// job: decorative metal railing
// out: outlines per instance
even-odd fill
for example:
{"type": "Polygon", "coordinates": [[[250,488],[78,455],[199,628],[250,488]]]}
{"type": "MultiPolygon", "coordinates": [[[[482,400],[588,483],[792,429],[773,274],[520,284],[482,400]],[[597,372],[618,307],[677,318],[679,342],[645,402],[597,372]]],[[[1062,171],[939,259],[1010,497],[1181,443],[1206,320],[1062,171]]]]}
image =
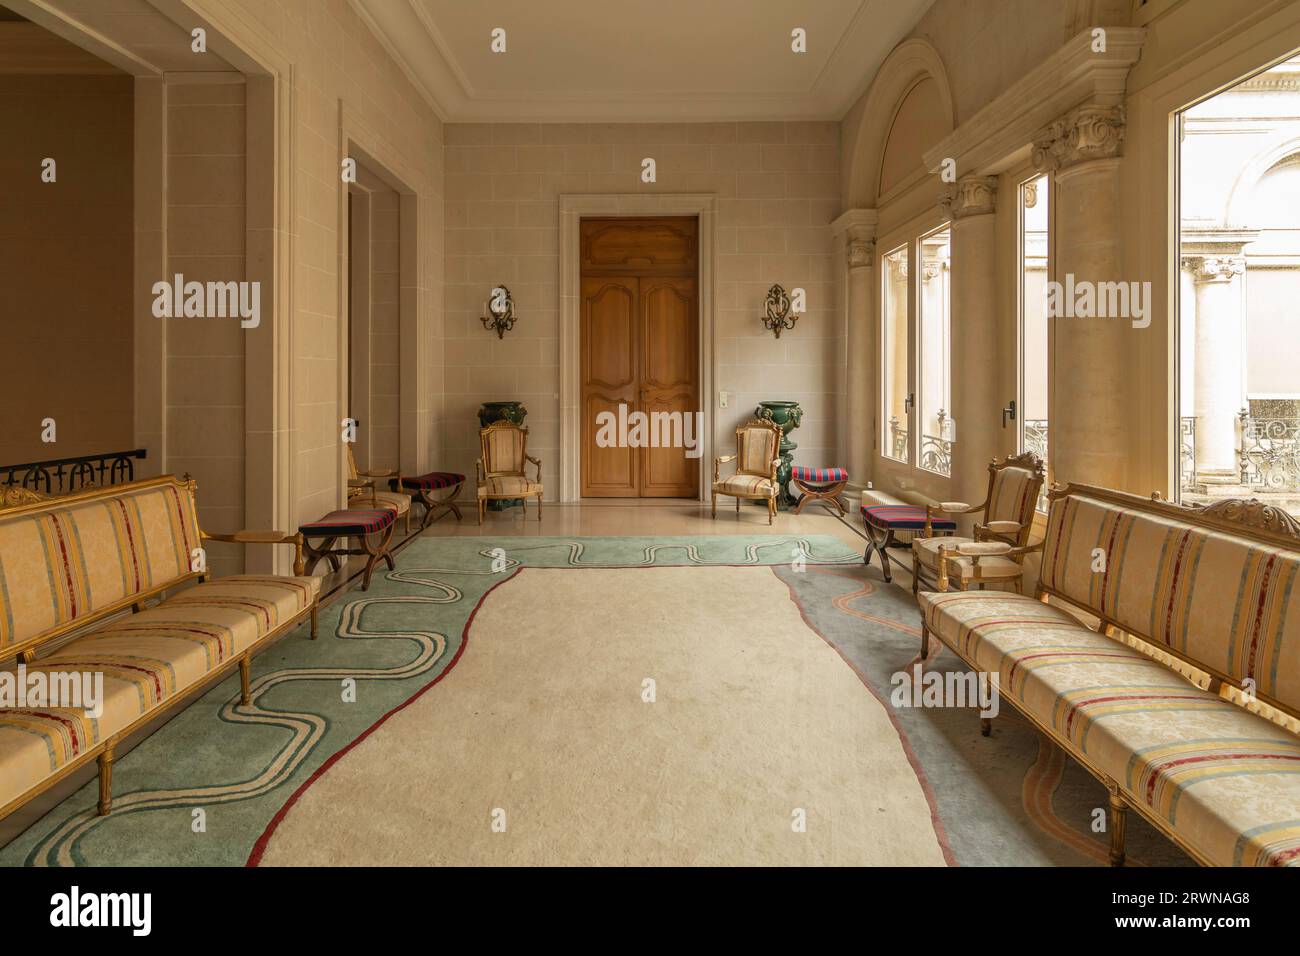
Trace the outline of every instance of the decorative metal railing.
{"type": "Polygon", "coordinates": [[[1269,491],[1300,493],[1300,418],[1252,418],[1248,410],[1244,409],[1239,413],[1238,446],[1238,462],[1241,483],[1269,491]]]}
{"type": "Polygon", "coordinates": [[[1196,492],[1196,428],[1197,418],[1193,416],[1184,416],[1179,418],[1179,477],[1181,490],[1185,492],[1196,492]]]}
{"type": "MultiPolygon", "coordinates": [[[[947,476],[951,474],[952,441],[937,436],[921,433],[920,467],[947,476]]],[[[889,421],[890,429],[890,457],[896,460],[909,461],[908,429],[902,427],[897,417],[891,417],[889,421]]],[[[944,415],[940,411],[939,418],[942,426],[944,415]]]]}
{"type": "Polygon", "coordinates": [[[46,495],[61,495],[87,487],[117,484],[134,480],[134,461],[147,458],[145,448],[104,454],[0,466],[0,488],[21,487],[46,495]]]}

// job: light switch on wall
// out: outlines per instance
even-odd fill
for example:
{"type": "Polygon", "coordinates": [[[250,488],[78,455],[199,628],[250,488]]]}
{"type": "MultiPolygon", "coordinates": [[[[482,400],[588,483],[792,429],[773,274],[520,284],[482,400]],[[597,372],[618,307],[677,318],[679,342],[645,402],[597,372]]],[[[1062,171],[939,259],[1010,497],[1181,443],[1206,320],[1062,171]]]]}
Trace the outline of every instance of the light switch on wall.
{"type": "Polygon", "coordinates": [[[718,397],[718,403],[720,408],[728,408],[729,394],[726,390],[719,390],[718,397]]]}

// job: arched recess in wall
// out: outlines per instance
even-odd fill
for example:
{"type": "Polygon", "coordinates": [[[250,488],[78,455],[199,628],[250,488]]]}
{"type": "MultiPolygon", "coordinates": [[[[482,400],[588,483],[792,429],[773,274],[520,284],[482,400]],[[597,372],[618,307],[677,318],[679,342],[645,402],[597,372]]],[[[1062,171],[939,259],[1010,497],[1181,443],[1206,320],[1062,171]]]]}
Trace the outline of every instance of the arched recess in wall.
{"type": "Polygon", "coordinates": [[[846,188],[847,208],[876,208],[880,197],[906,180],[921,163],[921,152],[954,129],[953,101],[945,67],[936,49],[924,40],[914,38],[903,42],[886,58],[870,87],[863,105],[850,159],[846,188]]]}
{"type": "Polygon", "coordinates": [[[1300,138],[1290,131],[1285,131],[1279,135],[1245,165],[1235,182],[1227,203],[1223,220],[1225,225],[1251,227],[1259,212],[1258,188],[1266,178],[1274,177],[1300,160],[1300,138]]]}

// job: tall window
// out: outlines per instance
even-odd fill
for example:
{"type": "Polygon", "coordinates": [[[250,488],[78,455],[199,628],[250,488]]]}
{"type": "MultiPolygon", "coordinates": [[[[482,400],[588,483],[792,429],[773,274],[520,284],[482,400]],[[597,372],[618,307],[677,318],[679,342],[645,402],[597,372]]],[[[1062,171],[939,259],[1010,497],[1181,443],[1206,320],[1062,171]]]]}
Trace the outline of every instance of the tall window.
{"type": "Polygon", "coordinates": [[[882,447],[884,456],[903,462],[910,461],[909,427],[912,402],[909,371],[910,335],[908,316],[908,298],[909,250],[906,244],[884,255],[882,265],[882,308],[883,424],[882,447]]]}
{"type": "Polygon", "coordinates": [[[1253,497],[1300,516],[1300,376],[1295,361],[1300,332],[1300,80],[1300,54],[1288,59],[1180,112],[1178,191],[1179,337],[1176,486],[1182,501],[1207,502],[1226,497],[1253,497]]]}
{"type": "MultiPolygon", "coordinates": [[[[1023,182],[1019,189],[1020,231],[1019,258],[1020,310],[1020,375],[1018,409],[1007,409],[1003,416],[1009,424],[1011,414],[1015,414],[1019,424],[1019,449],[1037,454],[1045,463],[1048,459],[1048,413],[1049,325],[1046,312],[1046,283],[1048,279],[1048,238],[1050,193],[1048,176],[1042,175],[1023,182]]],[[[1047,511],[1046,494],[1040,492],[1039,511],[1047,511]]]]}
{"type": "Polygon", "coordinates": [[[919,240],[918,306],[919,416],[920,429],[919,464],[921,468],[947,476],[951,474],[952,429],[950,375],[950,230],[945,226],[919,240]]]}

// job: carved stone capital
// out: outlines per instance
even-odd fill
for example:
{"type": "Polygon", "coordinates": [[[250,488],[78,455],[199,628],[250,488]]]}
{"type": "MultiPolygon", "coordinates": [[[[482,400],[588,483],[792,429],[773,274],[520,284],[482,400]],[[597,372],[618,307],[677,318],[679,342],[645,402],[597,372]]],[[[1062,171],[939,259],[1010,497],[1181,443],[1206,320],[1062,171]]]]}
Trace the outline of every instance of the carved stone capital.
{"type": "Polygon", "coordinates": [[[970,176],[960,179],[948,193],[940,199],[940,207],[946,217],[955,220],[971,216],[991,214],[995,211],[997,195],[997,177],[970,176]]]}
{"type": "Polygon", "coordinates": [[[874,261],[875,251],[875,244],[872,240],[854,238],[850,237],[847,243],[847,262],[850,269],[872,266],[874,261]]]}
{"type": "Polygon", "coordinates": [[[1091,160],[1118,157],[1125,134],[1125,111],[1123,106],[1084,105],[1075,109],[1051,124],[1033,139],[1032,161],[1039,171],[1057,171],[1091,160]]]}
{"type": "Polygon", "coordinates": [[[1181,264],[1190,271],[1195,281],[1199,283],[1229,282],[1235,277],[1245,273],[1245,256],[1235,255],[1184,255],[1181,264]]]}

